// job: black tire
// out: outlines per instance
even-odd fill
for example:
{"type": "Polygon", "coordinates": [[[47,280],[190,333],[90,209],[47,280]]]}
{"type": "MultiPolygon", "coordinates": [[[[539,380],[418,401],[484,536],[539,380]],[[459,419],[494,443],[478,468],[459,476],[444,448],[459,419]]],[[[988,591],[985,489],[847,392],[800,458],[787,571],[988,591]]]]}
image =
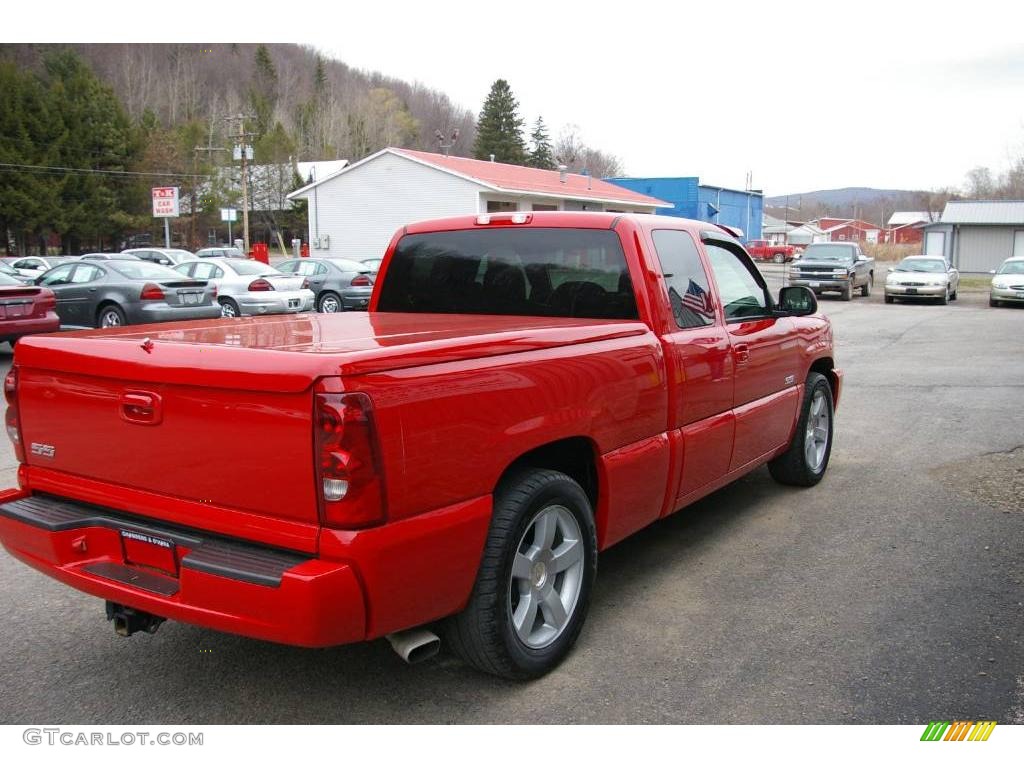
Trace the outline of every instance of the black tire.
{"type": "Polygon", "coordinates": [[[780,253],[776,253],[773,257],[772,261],[776,264],[783,264],[785,260],[784,254],[780,253]]]}
{"type": "Polygon", "coordinates": [[[340,296],[336,293],[332,291],[323,291],[317,298],[317,311],[323,313],[335,313],[344,311],[344,305],[340,296]]]}
{"type": "Polygon", "coordinates": [[[952,292],[950,296],[950,300],[953,301],[957,300],[958,296],[958,285],[956,289],[952,292]]]}
{"type": "Polygon", "coordinates": [[[115,304],[107,304],[100,307],[97,312],[96,319],[96,328],[125,326],[127,323],[125,314],[121,308],[115,304]]]}
{"type": "Polygon", "coordinates": [[[807,487],[815,485],[821,480],[827,469],[830,458],[834,432],[834,410],[832,390],[826,377],[816,372],[811,372],[806,379],[799,420],[792,440],[785,453],[768,463],[768,467],[771,475],[777,482],[788,485],[807,487]],[[818,391],[822,391],[828,416],[827,442],[822,462],[818,468],[811,467],[806,457],[807,424],[813,399],[818,391]]]}
{"type": "Polygon", "coordinates": [[[950,298],[949,288],[947,284],[947,287],[943,295],[939,299],[938,301],[940,305],[948,305],[950,298]]]}
{"type": "Polygon", "coordinates": [[[852,281],[845,285],[841,292],[841,300],[846,301],[852,301],[853,291],[852,281]]]}
{"type": "Polygon", "coordinates": [[[886,295],[884,299],[886,304],[893,304],[894,302],[894,297],[889,295],[886,295]]]}
{"type": "Polygon", "coordinates": [[[861,288],[861,297],[869,297],[871,293],[871,289],[873,281],[873,276],[869,276],[868,280],[861,288]]]}
{"type": "Polygon", "coordinates": [[[580,485],[563,473],[551,470],[527,468],[513,473],[501,483],[495,494],[492,520],[475,586],[466,608],[446,622],[444,631],[446,642],[459,657],[479,670],[505,678],[519,680],[540,677],[556,667],[573,646],[586,619],[597,562],[597,538],[590,501],[580,485]],[[529,527],[541,511],[555,504],[567,509],[579,527],[583,549],[583,566],[578,595],[573,608],[559,634],[544,647],[532,649],[521,641],[512,623],[512,565],[529,527]]]}
{"type": "Polygon", "coordinates": [[[240,308],[236,301],[227,297],[223,297],[218,300],[222,310],[222,317],[241,317],[242,315],[240,308]]]}
{"type": "Polygon", "coordinates": [[[989,302],[989,306],[992,307],[999,307],[1000,305],[1000,301],[990,297],[989,302]]]}

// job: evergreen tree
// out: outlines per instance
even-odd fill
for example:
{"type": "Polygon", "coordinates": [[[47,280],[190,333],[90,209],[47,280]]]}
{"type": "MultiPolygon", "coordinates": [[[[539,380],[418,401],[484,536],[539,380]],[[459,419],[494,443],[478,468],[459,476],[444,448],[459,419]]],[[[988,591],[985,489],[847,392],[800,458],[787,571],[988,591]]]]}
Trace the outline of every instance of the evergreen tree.
{"type": "Polygon", "coordinates": [[[554,170],[556,167],[554,159],[552,145],[542,118],[539,115],[530,138],[533,146],[527,161],[528,165],[535,168],[550,170],[554,170]]]}
{"type": "Polygon", "coordinates": [[[255,54],[255,74],[250,92],[250,103],[256,119],[255,131],[258,137],[263,137],[271,128],[278,95],[278,76],[268,48],[262,44],[257,47],[255,54]]]}
{"type": "Polygon", "coordinates": [[[476,128],[476,137],[473,150],[476,159],[489,160],[493,153],[495,161],[520,165],[526,162],[527,153],[522,134],[523,121],[518,112],[519,105],[508,83],[503,79],[498,79],[493,84],[489,94],[484,103],[476,128]]]}

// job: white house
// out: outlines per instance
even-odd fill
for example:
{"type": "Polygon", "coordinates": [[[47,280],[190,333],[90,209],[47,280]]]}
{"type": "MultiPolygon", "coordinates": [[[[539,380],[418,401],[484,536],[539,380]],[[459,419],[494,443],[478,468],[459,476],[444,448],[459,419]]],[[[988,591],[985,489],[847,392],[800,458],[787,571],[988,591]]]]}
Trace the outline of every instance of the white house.
{"type": "Polygon", "coordinates": [[[287,199],[308,201],[310,254],[321,257],[362,259],[382,256],[396,230],[416,220],[490,212],[552,210],[589,210],[652,213],[659,208],[671,208],[669,203],[587,176],[396,148],[386,148],[360,161],[318,179],[289,194],[287,199]]]}

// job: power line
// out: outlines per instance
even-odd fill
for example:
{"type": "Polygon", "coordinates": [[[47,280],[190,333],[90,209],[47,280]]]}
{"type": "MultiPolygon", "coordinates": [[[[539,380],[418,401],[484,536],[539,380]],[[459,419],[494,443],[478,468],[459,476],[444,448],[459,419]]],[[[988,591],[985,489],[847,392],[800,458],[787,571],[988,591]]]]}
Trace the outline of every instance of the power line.
{"type": "Polygon", "coordinates": [[[61,174],[74,173],[85,175],[108,175],[118,177],[178,178],[187,179],[208,180],[212,176],[203,174],[191,174],[176,172],[141,172],[93,169],[47,166],[0,163],[0,170],[15,171],[31,171],[54,174],[61,173],[61,174]]]}

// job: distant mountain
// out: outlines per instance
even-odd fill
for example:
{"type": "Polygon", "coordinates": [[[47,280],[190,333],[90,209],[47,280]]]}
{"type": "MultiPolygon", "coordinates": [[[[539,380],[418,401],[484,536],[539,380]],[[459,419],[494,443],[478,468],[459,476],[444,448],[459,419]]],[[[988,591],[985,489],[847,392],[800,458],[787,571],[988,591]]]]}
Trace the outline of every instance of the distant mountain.
{"type": "Polygon", "coordinates": [[[765,211],[771,215],[782,219],[806,221],[824,217],[857,218],[884,225],[895,211],[941,210],[948,195],[939,199],[936,193],[908,190],[881,189],[866,187],[849,187],[840,189],[822,190],[774,196],[765,199],[765,211]]]}
{"type": "Polygon", "coordinates": [[[809,205],[823,205],[829,207],[844,207],[874,202],[883,199],[897,199],[914,196],[920,193],[912,190],[879,189],[866,187],[849,187],[840,189],[822,190],[769,197],[765,199],[765,204],[772,207],[795,206],[794,200],[802,200],[805,207],[809,205]]]}

